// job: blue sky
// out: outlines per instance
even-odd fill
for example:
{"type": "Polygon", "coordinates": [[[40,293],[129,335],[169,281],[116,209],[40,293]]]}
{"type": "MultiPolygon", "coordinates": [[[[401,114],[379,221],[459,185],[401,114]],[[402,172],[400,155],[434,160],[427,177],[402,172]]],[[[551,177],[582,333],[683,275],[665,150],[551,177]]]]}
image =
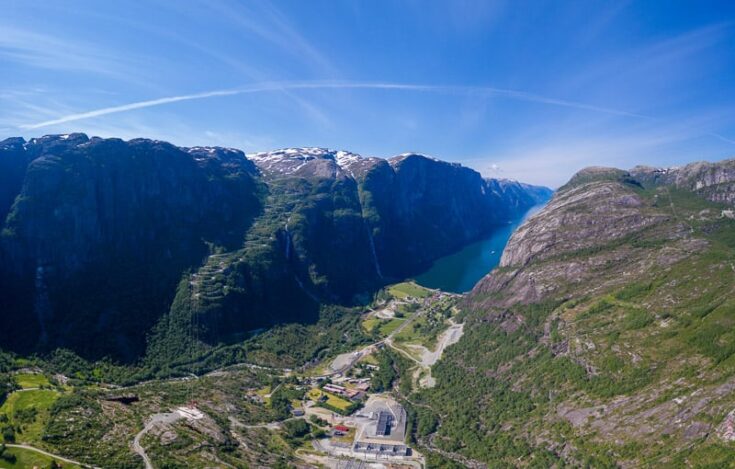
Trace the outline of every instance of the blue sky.
{"type": "Polygon", "coordinates": [[[464,164],[489,175],[558,187],[576,170],[592,164],[629,168],[636,164],[667,166],[698,160],[716,160],[735,156],[735,2],[729,1],[473,1],[467,0],[339,1],[335,0],[249,1],[63,1],[5,0],[0,25],[0,138],[80,131],[102,136],[159,138],[180,145],[223,145],[251,152],[293,146],[320,146],[385,157],[413,150],[464,164]]]}

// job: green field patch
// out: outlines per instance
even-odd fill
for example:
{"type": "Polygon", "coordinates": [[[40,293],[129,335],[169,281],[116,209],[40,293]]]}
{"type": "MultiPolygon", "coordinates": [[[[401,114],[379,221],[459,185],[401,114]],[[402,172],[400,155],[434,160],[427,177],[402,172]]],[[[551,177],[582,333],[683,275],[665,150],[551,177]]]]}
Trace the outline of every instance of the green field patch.
{"type": "Polygon", "coordinates": [[[375,328],[377,326],[382,322],[380,318],[374,317],[372,317],[367,319],[362,322],[362,327],[365,331],[369,333],[373,331],[375,328]]]}
{"type": "Polygon", "coordinates": [[[358,361],[358,363],[363,363],[373,365],[378,365],[378,361],[374,355],[375,354],[368,354],[361,357],[358,361]]]}
{"type": "Polygon", "coordinates": [[[421,298],[431,297],[432,291],[413,282],[403,282],[401,283],[395,284],[388,287],[388,293],[396,298],[403,299],[408,297],[421,298]]]}
{"type": "Polygon", "coordinates": [[[395,337],[396,340],[400,342],[417,343],[421,343],[423,337],[421,333],[416,329],[416,325],[422,322],[423,318],[420,318],[415,320],[410,324],[400,331],[395,337]]]}
{"type": "Polygon", "coordinates": [[[60,463],[62,468],[69,469],[79,469],[81,466],[74,465],[56,460],[52,458],[31,450],[22,448],[6,448],[0,457],[0,468],[5,469],[23,469],[36,467],[41,468],[51,467],[52,460],[60,463]]]}
{"type": "Polygon", "coordinates": [[[342,411],[346,411],[352,407],[353,403],[340,397],[330,393],[324,391],[319,389],[313,388],[307,394],[310,399],[321,403],[325,395],[327,399],[323,401],[325,405],[338,409],[342,411]]]}
{"type": "Polygon", "coordinates": [[[449,324],[446,321],[444,316],[439,314],[429,314],[427,313],[416,318],[395,336],[396,341],[411,344],[422,345],[431,350],[435,348],[439,335],[448,328],[449,324]]]}
{"type": "Polygon", "coordinates": [[[24,389],[33,388],[39,388],[43,386],[47,386],[51,384],[48,379],[45,375],[37,373],[18,373],[13,376],[14,380],[20,387],[24,389]]]}
{"type": "Polygon", "coordinates": [[[398,328],[406,320],[399,318],[395,318],[381,324],[379,330],[380,334],[384,336],[388,336],[398,328]]]}
{"type": "Polygon", "coordinates": [[[60,393],[54,390],[31,390],[15,392],[10,395],[0,409],[0,414],[4,414],[12,424],[20,427],[21,431],[16,436],[16,441],[28,442],[30,443],[40,441],[44,428],[46,422],[49,416],[49,409],[59,397],[60,393]]]}

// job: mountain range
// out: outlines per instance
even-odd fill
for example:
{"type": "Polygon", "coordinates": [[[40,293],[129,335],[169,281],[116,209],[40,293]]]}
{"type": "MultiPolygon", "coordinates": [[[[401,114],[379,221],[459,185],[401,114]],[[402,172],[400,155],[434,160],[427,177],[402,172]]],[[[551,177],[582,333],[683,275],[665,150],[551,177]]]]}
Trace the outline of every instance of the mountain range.
{"type": "Polygon", "coordinates": [[[387,159],[362,157],[353,153],[316,148],[293,148],[245,156],[240,150],[215,147],[180,148],[162,141],[139,139],[127,141],[68,134],[31,139],[13,138],[0,142],[0,328],[13,334],[1,334],[0,347],[24,353],[66,348],[90,359],[105,357],[131,362],[154,350],[175,357],[190,346],[187,336],[212,346],[241,339],[249,331],[283,322],[315,322],[323,304],[352,305],[367,301],[384,284],[419,273],[438,258],[488,234],[550,196],[551,190],[505,180],[486,179],[472,169],[412,153],[387,159]]]}

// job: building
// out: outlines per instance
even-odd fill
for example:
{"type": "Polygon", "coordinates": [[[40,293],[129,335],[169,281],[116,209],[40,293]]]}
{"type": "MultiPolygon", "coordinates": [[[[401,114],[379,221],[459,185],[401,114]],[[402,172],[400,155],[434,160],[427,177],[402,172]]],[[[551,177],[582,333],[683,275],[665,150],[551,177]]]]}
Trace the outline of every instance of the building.
{"type": "Polygon", "coordinates": [[[371,398],[366,405],[363,413],[359,418],[363,421],[352,448],[353,453],[358,453],[366,457],[383,458],[401,458],[410,456],[410,449],[405,443],[406,421],[406,412],[400,404],[389,398],[381,398],[375,399],[371,398]]]}
{"type": "Polygon", "coordinates": [[[393,420],[393,416],[388,412],[384,411],[380,411],[378,415],[378,420],[376,428],[376,436],[386,436],[390,435],[391,431],[391,424],[393,420]]]}
{"type": "Polygon", "coordinates": [[[324,386],[323,390],[328,392],[352,399],[354,399],[359,396],[361,391],[356,390],[352,389],[348,389],[342,386],[334,384],[329,383],[324,386]]]}

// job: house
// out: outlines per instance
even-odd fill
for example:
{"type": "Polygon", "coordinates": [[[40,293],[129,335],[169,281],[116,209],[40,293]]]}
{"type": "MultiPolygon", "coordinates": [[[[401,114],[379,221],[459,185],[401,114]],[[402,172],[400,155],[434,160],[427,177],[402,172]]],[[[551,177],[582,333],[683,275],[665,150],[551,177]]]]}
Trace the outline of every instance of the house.
{"type": "Polygon", "coordinates": [[[337,431],[345,433],[349,432],[350,429],[347,427],[343,425],[337,425],[333,428],[337,431]]]}
{"type": "Polygon", "coordinates": [[[329,383],[331,384],[327,384],[322,388],[326,391],[338,394],[343,395],[346,393],[346,389],[342,386],[337,385],[333,384],[329,383]]]}

